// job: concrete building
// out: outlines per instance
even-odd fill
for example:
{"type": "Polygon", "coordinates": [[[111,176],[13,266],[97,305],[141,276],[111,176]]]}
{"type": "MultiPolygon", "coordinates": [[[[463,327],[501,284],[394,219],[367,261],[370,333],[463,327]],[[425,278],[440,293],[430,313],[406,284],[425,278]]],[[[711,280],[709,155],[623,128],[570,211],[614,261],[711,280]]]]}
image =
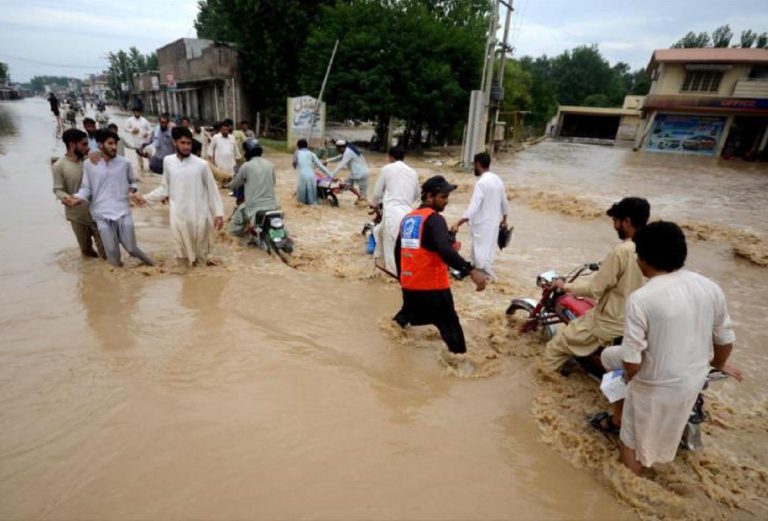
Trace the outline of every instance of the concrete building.
{"type": "Polygon", "coordinates": [[[106,102],[109,94],[111,97],[109,83],[106,74],[97,75],[93,74],[85,77],[83,81],[83,91],[87,96],[91,96],[93,99],[106,102]]]}
{"type": "Polygon", "coordinates": [[[165,105],[165,98],[161,90],[160,81],[160,75],[159,71],[149,71],[151,72],[135,73],[132,80],[133,85],[131,106],[142,106],[145,112],[151,114],[159,114],[168,111],[165,105]]]}
{"type": "Polygon", "coordinates": [[[768,49],[717,48],[694,49],[660,49],[655,51],[647,68],[653,82],[643,105],[646,120],[643,131],[639,135],[634,147],[648,151],[692,154],[715,157],[756,159],[768,157],[766,147],[768,140],[768,49]]]}
{"type": "Polygon", "coordinates": [[[160,110],[169,112],[173,117],[185,116],[210,122],[231,118],[236,121],[248,119],[250,112],[242,84],[242,79],[238,65],[239,60],[238,52],[233,45],[203,39],[181,38],[157,50],[160,88],[158,95],[158,103],[160,110]]]}
{"type": "Polygon", "coordinates": [[[624,144],[631,146],[635,141],[639,130],[642,126],[642,107],[644,96],[626,96],[622,108],[612,108],[577,106],[559,106],[551,132],[554,137],[565,138],[575,141],[590,142],[601,144],[624,144]]]}

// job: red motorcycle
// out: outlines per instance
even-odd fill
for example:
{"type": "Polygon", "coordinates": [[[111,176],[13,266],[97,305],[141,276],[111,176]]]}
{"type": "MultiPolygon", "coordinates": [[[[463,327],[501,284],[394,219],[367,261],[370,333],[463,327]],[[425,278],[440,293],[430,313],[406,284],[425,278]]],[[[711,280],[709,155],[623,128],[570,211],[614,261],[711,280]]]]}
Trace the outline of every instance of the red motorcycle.
{"type": "Polygon", "coordinates": [[[509,316],[521,311],[527,318],[521,329],[522,333],[540,331],[545,341],[553,337],[556,331],[555,325],[559,323],[567,323],[581,316],[594,307],[596,303],[595,299],[574,296],[552,287],[554,281],[561,278],[570,283],[580,277],[589,275],[599,269],[599,263],[591,263],[578,266],[566,275],[562,277],[552,270],[541,273],[537,276],[536,285],[543,291],[539,301],[531,298],[514,298],[506,312],[509,316]]]}
{"type": "MultiPolygon", "coordinates": [[[[552,270],[541,273],[537,276],[536,284],[542,291],[541,298],[537,301],[532,298],[514,298],[505,313],[513,315],[521,311],[527,317],[521,328],[521,332],[525,333],[539,331],[544,342],[555,336],[557,323],[567,324],[596,306],[595,299],[574,296],[552,287],[554,281],[561,278],[569,283],[580,277],[589,275],[599,270],[599,263],[589,263],[578,266],[566,275],[562,277],[552,270]]],[[[704,407],[704,396],[700,393],[690,415],[680,443],[681,447],[692,451],[699,450],[703,447],[701,439],[700,424],[709,418],[709,414],[704,407]]],[[[601,347],[589,357],[574,357],[585,372],[599,381],[605,371],[600,360],[601,347]]],[[[702,390],[707,389],[709,383],[727,378],[725,373],[713,369],[709,374],[702,390]]],[[[621,344],[622,337],[617,337],[611,345],[621,344]]]]}

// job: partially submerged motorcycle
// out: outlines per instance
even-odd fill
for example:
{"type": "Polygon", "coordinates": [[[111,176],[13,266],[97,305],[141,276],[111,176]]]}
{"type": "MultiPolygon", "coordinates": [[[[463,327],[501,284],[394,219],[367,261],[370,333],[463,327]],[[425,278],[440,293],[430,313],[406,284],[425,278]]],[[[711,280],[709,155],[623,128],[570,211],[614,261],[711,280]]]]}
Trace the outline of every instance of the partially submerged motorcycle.
{"type": "MultiPolygon", "coordinates": [[[[566,324],[582,316],[596,306],[596,301],[590,298],[574,296],[551,286],[555,280],[562,279],[569,283],[583,276],[587,276],[599,270],[599,263],[586,263],[578,266],[564,276],[560,276],[556,271],[551,270],[540,273],[536,279],[536,284],[542,291],[539,300],[531,298],[513,298],[507,310],[507,315],[524,314],[526,319],[520,329],[524,333],[539,331],[543,343],[556,335],[556,324],[562,323],[566,324]]],[[[693,451],[703,448],[701,437],[700,424],[709,418],[709,413],[704,409],[704,395],[700,392],[691,412],[680,443],[681,447],[693,451]]],[[[600,353],[604,347],[600,347],[596,352],[587,357],[573,357],[587,374],[600,381],[605,370],[600,360],[600,353]]],[[[702,390],[706,390],[711,382],[726,379],[728,375],[714,368],[708,375],[702,390]]],[[[617,337],[611,345],[621,345],[622,337],[617,337]]]]}
{"type": "Polygon", "coordinates": [[[287,264],[287,256],[293,252],[293,241],[289,235],[284,222],[284,215],[282,211],[278,210],[272,210],[270,211],[260,211],[256,213],[252,224],[249,228],[250,236],[249,244],[257,247],[271,254],[274,254],[287,264]]]}

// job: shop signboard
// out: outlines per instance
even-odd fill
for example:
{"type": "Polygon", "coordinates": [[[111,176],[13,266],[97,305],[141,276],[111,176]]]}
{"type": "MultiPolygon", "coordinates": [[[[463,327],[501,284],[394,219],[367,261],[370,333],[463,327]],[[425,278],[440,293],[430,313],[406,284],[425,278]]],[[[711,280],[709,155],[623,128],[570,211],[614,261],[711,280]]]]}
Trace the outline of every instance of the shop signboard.
{"type": "Polygon", "coordinates": [[[658,114],[655,119],[653,128],[646,145],[646,150],[656,152],[665,152],[691,154],[705,156],[714,156],[723,131],[725,127],[726,118],[721,116],[686,115],[670,114],[658,114]]]}
{"type": "Polygon", "coordinates": [[[311,141],[310,145],[317,146],[321,146],[324,142],[325,120],[325,103],[322,103],[319,109],[317,107],[317,100],[310,96],[301,96],[287,99],[288,143],[289,148],[295,147],[297,140],[310,138],[310,128],[314,114],[314,123],[311,134],[311,141]]]}

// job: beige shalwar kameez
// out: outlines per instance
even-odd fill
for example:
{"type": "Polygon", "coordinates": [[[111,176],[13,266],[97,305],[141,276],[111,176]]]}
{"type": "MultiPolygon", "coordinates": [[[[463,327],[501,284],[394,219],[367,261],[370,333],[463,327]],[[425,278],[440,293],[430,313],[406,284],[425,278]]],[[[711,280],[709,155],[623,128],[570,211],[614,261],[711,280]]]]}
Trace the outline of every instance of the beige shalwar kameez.
{"type": "Polygon", "coordinates": [[[628,239],[616,245],[603,261],[598,272],[591,278],[577,281],[565,285],[565,290],[576,296],[596,298],[598,302],[595,308],[579,318],[570,322],[566,328],[562,329],[548,343],[545,350],[544,364],[549,370],[557,371],[570,356],[589,356],[600,346],[609,344],[614,338],[622,335],[625,302],[628,296],[643,285],[645,280],[637,264],[636,259],[634,242],[628,239]]]}

